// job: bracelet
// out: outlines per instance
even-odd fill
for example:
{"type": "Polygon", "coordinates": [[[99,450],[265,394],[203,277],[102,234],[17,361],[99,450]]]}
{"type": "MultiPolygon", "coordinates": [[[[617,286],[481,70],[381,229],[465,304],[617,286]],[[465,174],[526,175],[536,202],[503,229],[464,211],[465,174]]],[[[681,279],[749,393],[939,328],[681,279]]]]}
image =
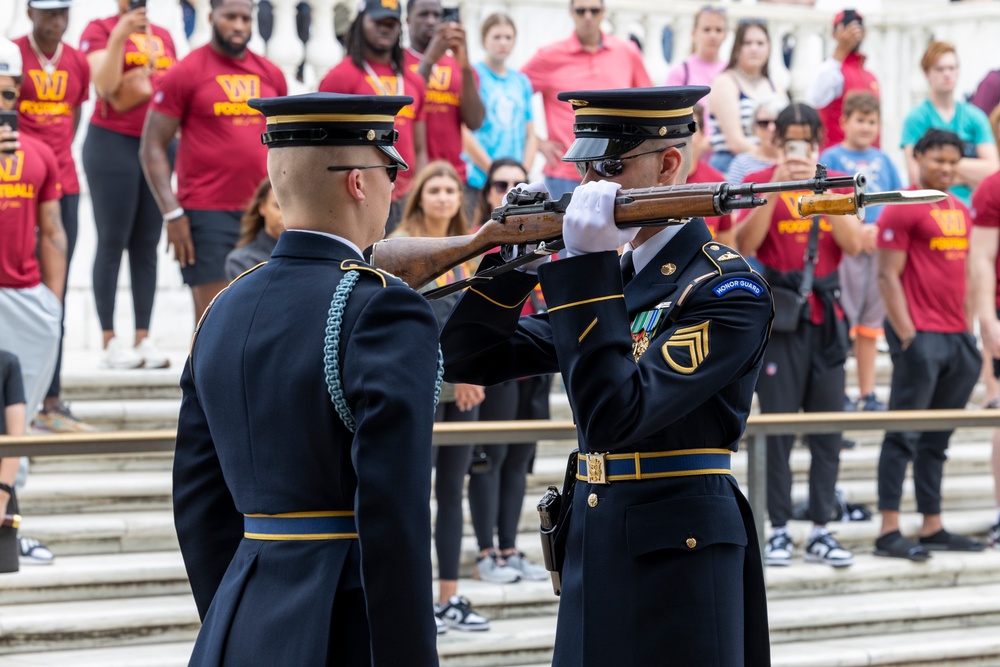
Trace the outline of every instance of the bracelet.
{"type": "Polygon", "coordinates": [[[185,210],[183,207],[179,207],[163,215],[163,220],[165,223],[169,223],[179,219],[185,215],[185,210]]]}

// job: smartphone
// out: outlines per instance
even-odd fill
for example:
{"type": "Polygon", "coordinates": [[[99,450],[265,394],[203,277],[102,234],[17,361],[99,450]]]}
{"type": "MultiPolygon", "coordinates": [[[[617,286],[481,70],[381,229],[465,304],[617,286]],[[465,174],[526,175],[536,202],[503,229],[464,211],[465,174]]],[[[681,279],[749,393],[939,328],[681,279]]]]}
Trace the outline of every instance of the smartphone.
{"type": "Polygon", "coordinates": [[[805,158],[809,157],[811,149],[809,142],[801,140],[792,140],[785,142],[784,148],[786,156],[792,156],[805,158]]]}
{"type": "Polygon", "coordinates": [[[854,22],[862,23],[861,19],[858,15],[856,9],[844,9],[843,14],[842,25],[847,26],[854,22]]]}
{"type": "MultiPolygon", "coordinates": [[[[18,127],[18,115],[16,111],[0,111],[0,125],[8,125],[12,130],[17,131],[18,127]]],[[[3,151],[3,153],[12,154],[12,151],[3,151]]]]}
{"type": "Polygon", "coordinates": [[[443,9],[442,20],[443,23],[460,23],[460,11],[459,7],[447,7],[443,9]]]}
{"type": "Polygon", "coordinates": [[[128,5],[128,11],[131,11],[142,8],[146,8],[147,0],[129,0],[128,5]]]}

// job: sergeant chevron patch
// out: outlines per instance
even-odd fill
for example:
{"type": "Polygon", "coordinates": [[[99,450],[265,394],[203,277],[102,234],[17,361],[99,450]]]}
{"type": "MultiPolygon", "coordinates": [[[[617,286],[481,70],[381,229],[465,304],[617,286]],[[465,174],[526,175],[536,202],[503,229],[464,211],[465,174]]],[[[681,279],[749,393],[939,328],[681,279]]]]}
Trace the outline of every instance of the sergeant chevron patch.
{"type": "Polygon", "coordinates": [[[677,329],[663,345],[661,349],[664,359],[672,369],[683,374],[691,374],[695,372],[709,354],[709,335],[710,321],[705,321],[700,324],[688,327],[677,329]]]}

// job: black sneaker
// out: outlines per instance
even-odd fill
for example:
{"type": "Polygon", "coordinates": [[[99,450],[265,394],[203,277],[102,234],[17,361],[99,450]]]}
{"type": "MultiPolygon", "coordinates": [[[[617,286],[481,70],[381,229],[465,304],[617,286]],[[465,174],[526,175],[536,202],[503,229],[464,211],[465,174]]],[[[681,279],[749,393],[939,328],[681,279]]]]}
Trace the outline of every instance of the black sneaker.
{"type": "Polygon", "coordinates": [[[845,567],[853,564],[853,554],[839,544],[832,534],[827,532],[814,536],[808,543],[803,557],[806,562],[821,563],[835,567],[845,567]]]}
{"type": "Polygon", "coordinates": [[[765,558],[767,566],[786,566],[790,565],[793,547],[793,543],[790,535],[786,532],[772,534],[765,548],[765,558]]]}
{"type": "Polygon", "coordinates": [[[988,533],[988,540],[990,547],[996,550],[1000,550],[1000,522],[999,522],[991,527],[988,533]]]}
{"type": "Polygon", "coordinates": [[[471,604],[466,598],[453,595],[445,605],[435,605],[435,615],[443,621],[448,627],[463,631],[484,631],[489,629],[489,621],[472,610],[471,604]]]}

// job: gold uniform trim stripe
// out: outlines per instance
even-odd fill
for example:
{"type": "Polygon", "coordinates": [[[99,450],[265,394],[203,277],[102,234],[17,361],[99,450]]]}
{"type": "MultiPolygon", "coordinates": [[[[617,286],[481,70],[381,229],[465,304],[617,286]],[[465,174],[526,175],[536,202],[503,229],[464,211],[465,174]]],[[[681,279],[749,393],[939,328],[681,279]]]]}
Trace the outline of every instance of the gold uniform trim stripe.
{"type": "Polygon", "coordinates": [[[547,308],[549,313],[563,309],[581,305],[615,299],[624,299],[624,294],[618,294],[616,295],[604,296],[561,305],[547,308]]]}
{"type": "Polygon", "coordinates": [[[582,334],[578,337],[578,343],[582,343],[583,339],[587,336],[598,323],[598,319],[596,316],[593,321],[587,327],[582,334]]]}
{"type": "Polygon", "coordinates": [[[315,534],[266,534],[245,532],[244,537],[248,539],[270,541],[285,541],[289,540],[308,541],[346,539],[358,539],[358,533],[337,533],[315,534]]]}
{"type": "Polygon", "coordinates": [[[252,518],[305,518],[328,517],[339,517],[354,516],[354,511],[309,511],[307,512],[299,512],[276,514],[245,514],[244,516],[252,518]]]}
{"type": "Polygon", "coordinates": [[[524,303],[530,296],[530,294],[527,295],[514,305],[507,305],[499,302],[480,291],[471,287],[467,291],[478,295],[489,302],[499,307],[507,309],[518,309],[522,308],[524,303]]]}
{"type": "Polygon", "coordinates": [[[297,114],[295,115],[283,115],[266,117],[266,123],[276,125],[294,123],[312,122],[375,123],[393,123],[394,117],[390,115],[369,115],[347,114],[297,114]]]}
{"type": "Polygon", "coordinates": [[[664,110],[641,110],[619,109],[592,107],[583,107],[575,110],[576,116],[606,116],[630,118],[675,118],[685,116],[689,116],[693,114],[693,107],[689,107],[680,109],[664,110]]]}
{"type": "Polygon", "coordinates": [[[608,454],[603,457],[607,460],[615,460],[653,458],[658,458],[696,454],[732,454],[732,450],[721,448],[694,448],[696,449],[677,450],[673,450],[665,452],[641,452],[622,454],[608,454]]]}

